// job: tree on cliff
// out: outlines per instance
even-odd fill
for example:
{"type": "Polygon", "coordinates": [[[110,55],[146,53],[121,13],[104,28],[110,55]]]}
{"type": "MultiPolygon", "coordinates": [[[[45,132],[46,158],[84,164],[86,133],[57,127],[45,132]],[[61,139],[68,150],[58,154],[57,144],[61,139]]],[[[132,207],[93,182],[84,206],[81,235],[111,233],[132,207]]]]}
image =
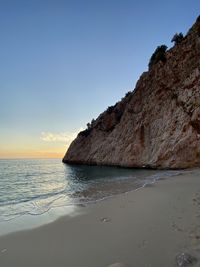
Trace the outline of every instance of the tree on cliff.
{"type": "Polygon", "coordinates": [[[180,34],[176,33],[173,37],[171,41],[172,42],[176,43],[175,44],[175,45],[181,43],[181,41],[182,41],[184,37],[182,33],[178,33],[180,34]]]}
{"type": "Polygon", "coordinates": [[[167,49],[167,46],[165,45],[160,45],[162,46],[158,46],[152,55],[149,62],[149,68],[153,67],[151,66],[153,65],[160,61],[165,62],[166,62],[166,58],[165,54],[167,49]]]}

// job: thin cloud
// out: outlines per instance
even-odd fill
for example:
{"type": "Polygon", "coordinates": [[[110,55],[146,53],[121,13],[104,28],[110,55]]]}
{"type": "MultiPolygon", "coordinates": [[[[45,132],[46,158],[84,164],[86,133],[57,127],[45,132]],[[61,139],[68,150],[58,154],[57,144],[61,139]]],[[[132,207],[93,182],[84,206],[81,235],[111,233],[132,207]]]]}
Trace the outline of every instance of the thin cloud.
{"type": "MultiPolygon", "coordinates": [[[[56,142],[69,143],[76,138],[77,135],[79,131],[75,132],[62,132],[58,133],[46,132],[42,132],[40,138],[42,140],[46,142],[56,142]]],[[[81,128],[80,131],[82,130],[81,128]]]]}

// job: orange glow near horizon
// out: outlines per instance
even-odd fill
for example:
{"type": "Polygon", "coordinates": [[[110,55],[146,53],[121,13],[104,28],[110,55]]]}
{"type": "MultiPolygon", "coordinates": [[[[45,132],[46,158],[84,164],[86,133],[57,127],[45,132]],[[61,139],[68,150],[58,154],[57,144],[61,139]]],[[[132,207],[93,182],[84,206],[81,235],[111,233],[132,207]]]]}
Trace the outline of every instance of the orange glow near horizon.
{"type": "Polygon", "coordinates": [[[66,147],[65,149],[59,149],[57,150],[53,149],[52,151],[48,150],[44,151],[23,150],[19,150],[13,151],[15,150],[9,151],[0,151],[0,158],[3,159],[21,158],[58,158],[62,159],[64,156],[66,151],[66,147]]]}
{"type": "Polygon", "coordinates": [[[21,134],[17,136],[9,136],[1,140],[0,145],[0,158],[2,159],[11,158],[9,159],[16,158],[58,158],[62,159],[64,156],[71,142],[75,137],[78,133],[58,133],[44,132],[39,136],[25,135],[21,134]],[[9,138],[9,142],[7,142],[6,138],[9,138]]]}

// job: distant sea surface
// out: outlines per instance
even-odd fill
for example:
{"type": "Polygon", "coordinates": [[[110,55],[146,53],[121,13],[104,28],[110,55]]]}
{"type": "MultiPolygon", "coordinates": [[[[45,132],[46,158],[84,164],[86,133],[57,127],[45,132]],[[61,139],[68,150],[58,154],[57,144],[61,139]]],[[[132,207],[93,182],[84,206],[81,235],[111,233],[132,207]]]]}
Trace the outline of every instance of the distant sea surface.
{"type": "Polygon", "coordinates": [[[17,159],[3,160],[0,160],[0,222],[13,220],[24,215],[38,216],[56,208],[88,203],[98,201],[114,195],[124,193],[130,191],[135,190],[148,184],[152,184],[161,177],[165,177],[174,175],[178,173],[177,171],[163,171],[147,170],[131,169],[112,167],[88,166],[74,165],[72,166],[62,163],[60,159],[17,159]]]}

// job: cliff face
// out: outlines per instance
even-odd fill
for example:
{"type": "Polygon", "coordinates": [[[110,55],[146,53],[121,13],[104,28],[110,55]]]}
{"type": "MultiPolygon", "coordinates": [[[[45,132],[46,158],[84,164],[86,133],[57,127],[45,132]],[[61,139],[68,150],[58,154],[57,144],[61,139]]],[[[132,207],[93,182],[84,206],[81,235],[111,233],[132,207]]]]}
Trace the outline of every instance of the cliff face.
{"type": "Polygon", "coordinates": [[[160,61],[151,67],[149,71],[142,74],[133,92],[129,93],[119,102],[105,111],[94,121],[88,129],[79,133],[77,137],[72,143],[63,159],[63,162],[70,163],[92,164],[105,165],[114,165],[130,167],[174,168],[200,167],[200,26],[198,20],[181,42],[166,52],[166,63],[160,61]]]}

